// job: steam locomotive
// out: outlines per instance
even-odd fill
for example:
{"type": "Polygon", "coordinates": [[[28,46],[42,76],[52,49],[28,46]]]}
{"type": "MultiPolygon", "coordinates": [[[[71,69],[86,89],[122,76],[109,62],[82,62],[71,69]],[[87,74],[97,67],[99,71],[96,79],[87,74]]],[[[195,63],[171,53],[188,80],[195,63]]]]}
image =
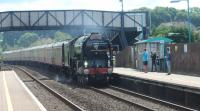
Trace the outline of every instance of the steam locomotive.
{"type": "Polygon", "coordinates": [[[54,68],[58,68],[64,72],[64,74],[65,74],[82,84],[86,84],[95,82],[99,83],[104,83],[108,82],[109,78],[112,73],[113,69],[112,54],[112,46],[111,42],[103,37],[98,33],[90,33],[92,34],[76,38],[72,40],[58,43],[41,46],[37,46],[35,47],[17,50],[3,52],[4,59],[4,63],[5,62],[9,64],[34,64],[51,67],[54,68]]]}

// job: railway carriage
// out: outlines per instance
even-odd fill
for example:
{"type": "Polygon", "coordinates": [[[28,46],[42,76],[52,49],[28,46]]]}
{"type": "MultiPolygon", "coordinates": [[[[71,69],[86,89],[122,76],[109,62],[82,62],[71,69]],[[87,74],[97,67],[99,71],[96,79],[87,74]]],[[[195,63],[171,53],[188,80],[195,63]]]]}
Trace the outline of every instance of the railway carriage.
{"type": "Polygon", "coordinates": [[[32,64],[36,64],[49,67],[54,68],[56,68],[64,72],[64,74],[68,75],[83,84],[96,82],[105,83],[109,80],[109,76],[112,72],[113,68],[112,59],[112,46],[110,42],[97,33],[93,33],[90,35],[84,36],[76,38],[70,41],[61,42],[59,43],[40,46],[24,49],[13,51],[8,51],[3,53],[4,59],[5,62],[13,64],[19,63],[32,64]]]}

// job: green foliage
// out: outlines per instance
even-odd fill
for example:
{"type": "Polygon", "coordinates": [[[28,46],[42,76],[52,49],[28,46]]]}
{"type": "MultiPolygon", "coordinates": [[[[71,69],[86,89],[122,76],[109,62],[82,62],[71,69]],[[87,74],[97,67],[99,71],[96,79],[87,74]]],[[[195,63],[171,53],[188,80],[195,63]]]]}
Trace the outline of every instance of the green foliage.
{"type": "MultiPolygon", "coordinates": [[[[174,24],[176,23],[172,24],[166,23],[167,24],[162,24],[157,27],[153,32],[153,36],[157,37],[158,36],[162,36],[167,37],[173,40],[175,41],[173,42],[180,43],[187,43],[189,38],[188,37],[188,28],[186,23],[186,25],[184,24],[174,24]]],[[[200,31],[196,31],[193,27],[191,33],[191,34],[193,38],[192,39],[193,42],[199,42],[200,40],[200,31]]]]}
{"type": "Polygon", "coordinates": [[[31,44],[30,46],[32,47],[33,46],[38,46],[48,44],[53,43],[53,40],[50,38],[41,38],[43,39],[39,39],[31,44]]]}
{"type": "Polygon", "coordinates": [[[25,32],[21,31],[7,31],[9,32],[5,32],[1,35],[3,35],[3,41],[2,46],[4,50],[8,48],[9,47],[14,47],[15,43],[16,45],[16,40],[18,40],[18,38],[25,32]]]}
{"type": "Polygon", "coordinates": [[[200,8],[192,8],[191,11],[192,12],[191,15],[191,20],[193,24],[197,27],[200,26],[200,8]]]}
{"type": "MultiPolygon", "coordinates": [[[[187,10],[179,10],[174,8],[164,7],[157,7],[153,9],[149,9],[144,7],[142,8],[136,9],[136,11],[145,11],[150,12],[152,25],[152,36],[168,36],[169,32],[170,33],[175,35],[169,37],[173,38],[172,39],[179,43],[180,42],[187,42],[188,40],[188,31],[187,26],[182,24],[182,23],[186,23],[188,19],[187,10]],[[175,25],[169,25],[170,23],[175,25]],[[163,24],[164,23],[166,24],[163,24]],[[177,24],[174,24],[175,23],[177,24]]],[[[192,35],[193,39],[192,37],[193,42],[200,42],[199,37],[200,39],[200,36],[199,31],[195,31],[196,29],[194,28],[196,27],[200,27],[200,8],[195,7],[190,9],[191,15],[191,22],[195,27],[193,27],[192,35]]]]}
{"type": "Polygon", "coordinates": [[[28,47],[40,37],[35,33],[26,32],[28,33],[23,33],[25,34],[21,35],[17,42],[18,45],[22,47],[28,47]]]}
{"type": "Polygon", "coordinates": [[[39,30],[37,31],[30,31],[32,32],[26,31],[11,31],[0,33],[0,40],[4,40],[1,42],[0,43],[1,48],[2,46],[3,51],[8,50],[12,50],[26,47],[30,47],[34,46],[47,44],[55,42],[64,41],[70,39],[72,39],[72,36],[66,33],[60,31],[54,30],[39,30]]]}
{"type": "Polygon", "coordinates": [[[170,33],[172,29],[172,27],[170,26],[168,26],[164,24],[159,25],[155,30],[154,30],[152,35],[155,36],[167,36],[169,32],[170,33]]]}
{"type": "Polygon", "coordinates": [[[179,10],[181,11],[177,11],[176,16],[174,18],[175,21],[187,21],[187,12],[184,10],[179,10]]]}
{"type": "MultiPolygon", "coordinates": [[[[162,23],[173,22],[184,22],[188,20],[187,15],[187,11],[185,10],[179,10],[174,8],[168,7],[157,7],[153,9],[148,9],[150,8],[141,7],[143,8],[136,9],[133,11],[145,11],[150,12],[151,16],[152,24],[153,29],[154,29],[162,23]]],[[[190,9],[191,13],[191,21],[193,25],[197,27],[200,26],[200,8],[195,7],[190,9]]]]}
{"type": "Polygon", "coordinates": [[[200,43],[200,30],[196,31],[195,30],[194,37],[194,42],[196,42],[200,43]]]}
{"type": "Polygon", "coordinates": [[[68,34],[63,32],[57,31],[54,35],[54,40],[57,42],[64,41],[68,40],[72,38],[71,35],[68,34]]]}

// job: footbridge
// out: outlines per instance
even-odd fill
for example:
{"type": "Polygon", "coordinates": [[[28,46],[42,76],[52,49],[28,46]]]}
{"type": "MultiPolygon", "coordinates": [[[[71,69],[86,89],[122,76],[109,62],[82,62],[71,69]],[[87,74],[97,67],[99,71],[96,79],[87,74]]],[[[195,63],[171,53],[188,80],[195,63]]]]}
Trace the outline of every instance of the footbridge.
{"type": "Polygon", "coordinates": [[[0,12],[0,32],[7,31],[12,31],[35,30],[47,30],[64,29],[70,31],[75,31],[75,32],[80,34],[81,35],[86,33],[95,32],[100,32],[107,36],[109,40],[110,40],[115,44],[120,44],[121,47],[124,47],[133,43],[136,37],[140,36],[140,38],[145,38],[147,35],[149,31],[149,17],[147,12],[120,12],[108,11],[86,10],[44,10],[40,11],[18,11],[0,12]]]}

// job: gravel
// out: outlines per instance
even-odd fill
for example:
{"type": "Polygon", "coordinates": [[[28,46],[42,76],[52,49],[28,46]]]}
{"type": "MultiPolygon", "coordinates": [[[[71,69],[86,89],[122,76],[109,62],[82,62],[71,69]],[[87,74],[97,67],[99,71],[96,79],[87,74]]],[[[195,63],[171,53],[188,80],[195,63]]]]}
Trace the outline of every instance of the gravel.
{"type": "Polygon", "coordinates": [[[16,68],[14,70],[20,78],[21,80],[27,82],[25,81],[30,81],[30,82],[34,80],[31,78],[26,74],[20,70],[16,68]]]}
{"type": "MultiPolygon", "coordinates": [[[[61,94],[62,95],[70,100],[76,104],[83,108],[84,106],[85,110],[92,111],[141,111],[141,109],[136,108],[138,107],[130,106],[130,105],[114,99],[110,97],[98,93],[89,89],[80,87],[77,85],[73,84],[73,85],[68,83],[64,83],[58,82],[54,80],[43,80],[42,82],[44,83],[61,94]]],[[[33,71],[29,70],[32,74],[34,72],[36,75],[36,71],[33,71]]],[[[46,75],[48,74],[44,74],[44,72],[43,71],[42,75],[46,75]]],[[[37,74],[41,74],[39,71],[37,74]]]]}
{"type": "Polygon", "coordinates": [[[61,101],[56,97],[49,92],[43,87],[41,85],[34,81],[28,76],[23,72],[17,69],[15,69],[15,71],[18,75],[22,81],[24,81],[25,84],[38,99],[48,111],[74,111],[71,108],[61,101]]]}
{"type": "Polygon", "coordinates": [[[100,94],[86,88],[82,88],[77,86],[72,87],[67,85],[67,84],[54,83],[52,83],[56,81],[46,81],[45,84],[46,84],[52,88],[56,90],[61,94],[69,99],[73,102],[81,106],[86,108],[86,110],[91,111],[126,111],[135,111],[139,110],[132,106],[130,106],[122,102],[120,102],[107,96],[100,94]]]}
{"type": "Polygon", "coordinates": [[[110,88],[104,88],[106,89],[102,89],[102,90],[114,95],[116,95],[121,98],[123,98],[132,102],[134,102],[148,107],[154,109],[152,110],[161,111],[181,111],[173,108],[167,107],[169,106],[164,106],[158,103],[154,103],[150,101],[145,100],[138,97],[133,96],[128,94],[123,93],[119,91],[114,90],[110,88]]]}
{"type": "MultiPolygon", "coordinates": [[[[38,79],[45,79],[49,80],[51,78],[46,75],[42,75],[34,71],[32,71],[31,74],[38,79]]],[[[26,67],[22,67],[22,68],[27,69],[26,67]]],[[[21,66],[20,65],[20,67],[21,67],[21,66]]],[[[25,73],[25,75],[26,75],[26,74],[25,73]]]]}
{"type": "MultiPolygon", "coordinates": [[[[58,92],[65,97],[70,100],[74,103],[88,111],[140,111],[142,110],[138,108],[119,101],[105,95],[101,94],[89,89],[86,87],[81,87],[77,85],[75,83],[64,81],[58,82],[58,80],[62,80],[55,73],[42,70],[43,69],[31,68],[23,67],[40,80],[47,85],[58,92]]],[[[26,84],[41,102],[47,109],[49,111],[70,111],[71,109],[55,97],[50,93],[45,90],[40,85],[36,83],[29,77],[25,74],[24,73],[20,73],[20,70],[16,69],[15,70],[19,75],[22,80],[26,82],[26,84]]],[[[101,88],[101,90],[105,91],[111,94],[118,96],[118,97],[123,98],[132,102],[138,103],[145,106],[153,109],[157,111],[179,111],[177,109],[157,103],[152,102],[141,98],[136,96],[134,96],[127,94],[121,92],[110,88],[101,88]]]]}

